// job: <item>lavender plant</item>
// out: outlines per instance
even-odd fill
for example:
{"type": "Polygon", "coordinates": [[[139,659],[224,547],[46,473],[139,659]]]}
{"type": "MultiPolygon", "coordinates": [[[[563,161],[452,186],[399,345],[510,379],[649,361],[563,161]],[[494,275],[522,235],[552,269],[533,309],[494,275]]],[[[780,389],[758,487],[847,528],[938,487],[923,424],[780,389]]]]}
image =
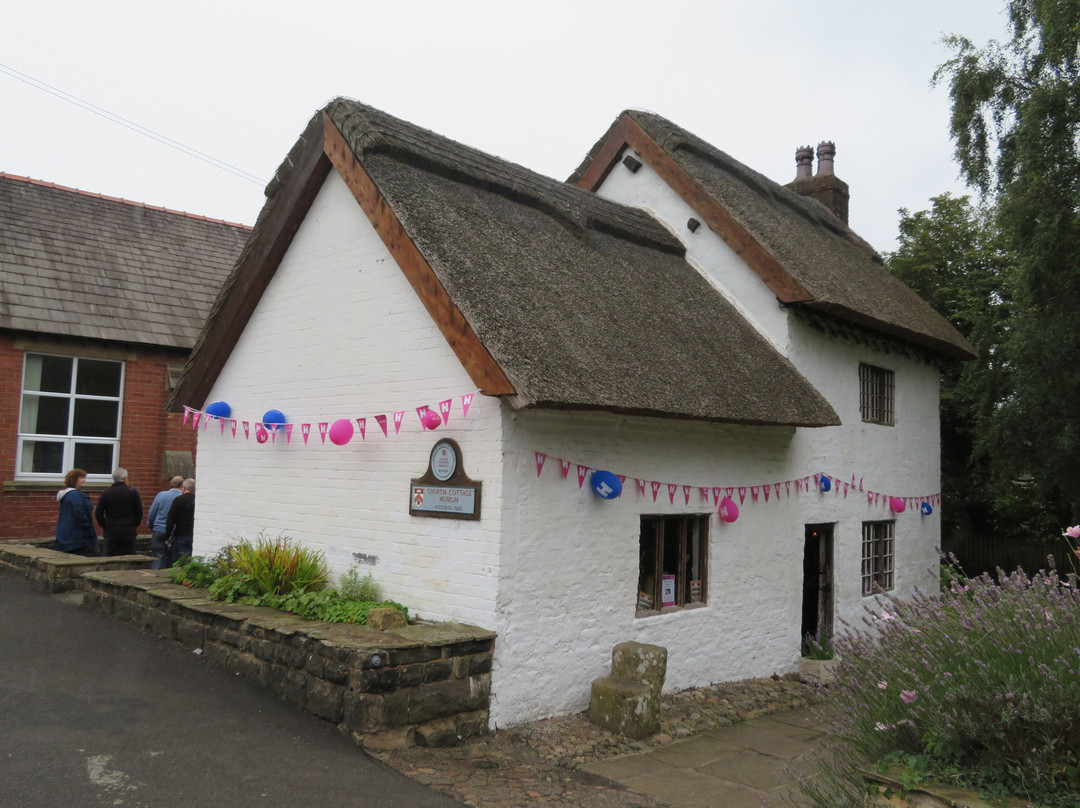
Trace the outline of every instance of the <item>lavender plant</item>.
{"type": "Polygon", "coordinates": [[[803,782],[803,792],[818,806],[859,806],[867,803],[858,768],[894,764],[903,769],[909,786],[925,780],[952,782],[992,796],[1018,795],[1036,806],[1059,808],[1080,805],[1080,597],[1073,574],[1063,581],[1054,571],[1028,576],[1021,570],[1008,574],[999,570],[998,578],[955,579],[946,591],[903,599],[882,596],[861,630],[851,630],[836,639],[836,680],[828,699],[833,738],[824,752],[819,780],[803,782]]]}

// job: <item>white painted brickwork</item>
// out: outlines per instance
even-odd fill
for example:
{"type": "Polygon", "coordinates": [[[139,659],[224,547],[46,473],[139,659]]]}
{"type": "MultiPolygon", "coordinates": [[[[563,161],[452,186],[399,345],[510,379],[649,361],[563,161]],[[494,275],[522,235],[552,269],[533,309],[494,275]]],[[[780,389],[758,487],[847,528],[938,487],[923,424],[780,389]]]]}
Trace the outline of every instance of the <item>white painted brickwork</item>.
{"type": "Polygon", "coordinates": [[[500,402],[477,394],[466,418],[462,419],[460,395],[475,388],[337,173],[332,171],[207,400],[226,400],[239,420],[259,421],[269,408],[280,409],[295,426],[290,446],[280,434],[274,444],[221,435],[216,425],[200,432],[195,552],[210,555],[234,537],[284,534],[324,551],[335,577],[349,569],[357,552],[378,559],[374,566],[360,565],[361,574],[371,570],[387,597],[399,600],[424,618],[460,620],[491,628],[494,624],[500,509],[500,402]],[[480,522],[408,516],[409,480],[424,473],[432,445],[444,435],[461,443],[466,473],[484,483],[480,522]],[[331,422],[340,417],[368,417],[366,442],[357,434],[346,446],[322,445],[315,426],[306,447],[300,434],[300,422],[331,422]],[[429,434],[422,431],[414,407],[454,397],[450,423],[429,434]],[[385,438],[371,415],[407,410],[400,434],[385,438]]]}

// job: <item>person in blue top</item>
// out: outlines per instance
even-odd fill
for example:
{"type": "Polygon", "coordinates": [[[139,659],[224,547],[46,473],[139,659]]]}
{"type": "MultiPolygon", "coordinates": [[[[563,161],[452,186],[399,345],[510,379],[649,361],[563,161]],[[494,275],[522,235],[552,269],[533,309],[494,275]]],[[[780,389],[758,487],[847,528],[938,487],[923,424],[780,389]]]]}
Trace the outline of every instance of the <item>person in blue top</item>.
{"type": "Polygon", "coordinates": [[[98,538],[94,524],[93,507],[89,496],[81,490],[86,481],[87,473],[84,469],[74,468],[66,474],[64,480],[65,487],[57,493],[56,498],[59,504],[59,512],[56,530],[54,549],[62,552],[86,554],[95,554],[98,548],[98,538]]]}
{"type": "Polygon", "coordinates": [[[170,481],[170,488],[156,495],[149,510],[147,524],[151,531],[151,548],[154,559],[151,566],[154,569],[161,569],[165,564],[169,554],[168,541],[169,537],[165,530],[168,514],[172,503],[181,493],[181,488],[184,478],[180,476],[174,476],[170,481]]]}

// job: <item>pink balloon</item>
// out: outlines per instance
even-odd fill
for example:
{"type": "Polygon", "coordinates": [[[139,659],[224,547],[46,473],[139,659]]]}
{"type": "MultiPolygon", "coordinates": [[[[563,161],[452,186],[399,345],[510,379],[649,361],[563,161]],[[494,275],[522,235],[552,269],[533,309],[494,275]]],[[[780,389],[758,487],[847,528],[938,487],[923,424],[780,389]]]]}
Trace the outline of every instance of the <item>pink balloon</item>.
{"type": "Polygon", "coordinates": [[[738,518],[739,514],[739,508],[731,497],[725,497],[720,503],[718,511],[720,517],[724,522],[731,523],[735,522],[738,518]]]}
{"type": "Polygon", "coordinates": [[[423,418],[423,422],[427,429],[432,430],[438,427],[442,423],[442,419],[436,410],[429,408],[423,418]]]}
{"type": "Polygon", "coordinates": [[[330,427],[328,433],[331,442],[337,445],[342,445],[346,444],[352,439],[354,432],[354,428],[350,419],[338,419],[330,427]]]}
{"type": "Polygon", "coordinates": [[[906,508],[906,504],[902,498],[896,497],[892,497],[890,500],[890,508],[893,512],[898,513],[904,512],[906,508]]]}

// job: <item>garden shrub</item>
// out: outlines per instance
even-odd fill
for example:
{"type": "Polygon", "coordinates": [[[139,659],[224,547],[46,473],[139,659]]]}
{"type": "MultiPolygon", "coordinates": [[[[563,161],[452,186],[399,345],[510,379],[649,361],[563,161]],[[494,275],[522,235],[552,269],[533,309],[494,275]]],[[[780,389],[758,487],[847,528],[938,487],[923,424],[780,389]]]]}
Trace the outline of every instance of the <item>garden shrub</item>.
{"type": "Polygon", "coordinates": [[[323,554],[293,543],[287,535],[270,541],[260,535],[254,544],[245,539],[224,547],[212,560],[199,557],[181,559],[170,572],[171,581],[189,586],[208,589],[208,597],[218,600],[270,607],[312,619],[327,622],[366,624],[369,609],[380,607],[396,608],[408,616],[407,607],[392,601],[378,599],[378,587],[370,573],[361,580],[353,567],[343,578],[345,589],[327,588],[328,575],[323,554]]]}
{"type": "Polygon", "coordinates": [[[1053,572],[1028,576],[1021,570],[1008,574],[998,570],[998,583],[987,575],[971,580],[956,576],[946,592],[930,595],[919,592],[907,600],[882,595],[864,630],[850,631],[836,639],[837,677],[829,695],[830,740],[825,747],[819,782],[803,781],[803,790],[817,806],[859,806],[867,803],[858,767],[893,764],[903,768],[908,786],[930,780],[951,783],[976,790],[989,797],[1018,796],[1037,806],[1072,808],[1080,804],[1079,750],[1080,746],[1080,597],[1074,575],[1063,581],[1053,572]]]}

